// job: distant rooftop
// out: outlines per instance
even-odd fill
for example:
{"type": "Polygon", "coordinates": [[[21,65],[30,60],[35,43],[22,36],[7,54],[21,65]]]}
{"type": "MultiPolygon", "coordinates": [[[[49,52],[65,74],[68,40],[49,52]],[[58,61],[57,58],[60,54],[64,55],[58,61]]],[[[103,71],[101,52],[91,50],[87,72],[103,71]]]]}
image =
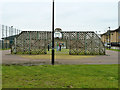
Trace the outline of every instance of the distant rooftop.
{"type": "Polygon", "coordinates": [[[114,31],[119,32],[120,32],[120,27],[114,30],[109,30],[106,32],[100,35],[104,35],[109,32],[116,32],[114,31]]]}

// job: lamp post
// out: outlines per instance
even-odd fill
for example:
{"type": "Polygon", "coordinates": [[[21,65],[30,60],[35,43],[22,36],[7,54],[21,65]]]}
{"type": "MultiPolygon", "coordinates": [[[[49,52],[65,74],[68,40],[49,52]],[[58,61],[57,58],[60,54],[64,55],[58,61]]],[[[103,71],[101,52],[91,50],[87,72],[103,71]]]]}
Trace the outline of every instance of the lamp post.
{"type": "Polygon", "coordinates": [[[105,45],[106,35],[106,31],[104,29],[104,43],[105,45]]]}
{"type": "Polygon", "coordinates": [[[110,44],[111,46],[110,42],[111,44],[110,39],[110,27],[108,27],[109,29],[108,33],[109,39],[109,50],[110,48],[110,44]]]}
{"type": "Polygon", "coordinates": [[[11,26],[11,37],[13,34],[13,26],[11,26]]]}
{"type": "Polygon", "coordinates": [[[52,10],[53,8],[52,13],[52,65],[54,65],[54,0],[53,1],[53,6],[52,10]]]}

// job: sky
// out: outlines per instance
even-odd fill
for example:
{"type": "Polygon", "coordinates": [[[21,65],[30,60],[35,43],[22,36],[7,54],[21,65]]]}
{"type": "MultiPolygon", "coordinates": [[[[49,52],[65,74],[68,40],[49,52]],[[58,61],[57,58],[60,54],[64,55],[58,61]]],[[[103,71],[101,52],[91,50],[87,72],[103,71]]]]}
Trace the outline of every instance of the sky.
{"type": "MultiPolygon", "coordinates": [[[[111,27],[111,30],[117,29],[118,27],[118,1],[120,0],[55,0],[55,28],[60,28],[64,31],[98,31],[99,33],[103,33],[108,30],[108,27],[111,27]]],[[[13,26],[18,29],[20,29],[24,31],[32,30],[33,31],[48,31],[52,30],[52,0],[1,0],[0,3],[0,21],[3,23],[0,23],[1,24],[9,26],[13,26]]]]}
{"type": "Polygon", "coordinates": [[[118,26],[120,26],[120,2],[119,0],[118,7],[118,26]]]}

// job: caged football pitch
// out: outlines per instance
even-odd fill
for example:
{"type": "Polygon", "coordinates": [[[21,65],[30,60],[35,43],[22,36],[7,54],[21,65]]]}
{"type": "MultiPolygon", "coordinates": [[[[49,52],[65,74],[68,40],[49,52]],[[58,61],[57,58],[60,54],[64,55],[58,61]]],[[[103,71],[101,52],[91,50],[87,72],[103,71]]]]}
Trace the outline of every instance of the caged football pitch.
{"type": "MultiPolygon", "coordinates": [[[[59,54],[74,55],[105,55],[105,48],[103,43],[99,37],[96,33],[90,31],[88,32],[81,32],[63,31],[57,31],[56,29],[55,34],[56,37],[57,35],[59,36],[54,38],[55,48],[55,54],[59,54]]],[[[49,54],[51,53],[52,45],[52,32],[48,31],[22,31],[14,40],[14,42],[11,49],[11,53],[14,54],[28,54],[32,55],[33,54],[37,55],[44,54],[49,54]]]]}

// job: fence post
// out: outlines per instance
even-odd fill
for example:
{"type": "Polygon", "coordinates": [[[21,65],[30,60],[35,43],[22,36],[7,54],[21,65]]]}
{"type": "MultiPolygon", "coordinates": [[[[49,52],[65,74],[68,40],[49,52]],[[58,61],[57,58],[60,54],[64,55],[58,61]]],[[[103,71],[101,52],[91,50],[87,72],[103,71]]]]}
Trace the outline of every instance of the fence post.
{"type": "Polygon", "coordinates": [[[23,53],[24,55],[25,51],[25,47],[26,43],[25,45],[26,36],[25,38],[25,33],[24,31],[22,40],[23,44],[23,48],[22,46],[23,50],[22,54],[23,53]]]}
{"type": "Polygon", "coordinates": [[[106,53],[106,48],[104,44],[104,56],[106,53]]]}
{"type": "Polygon", "coordinates": [[[68,39],[68,36],[66,39],[66,49],[68,49],[68,41],[67,43],[68,39]]]}
{"type": "Polygon", "coordinates": [[[100,40],[98,40],[99,42],[99,55],[101,55],[101,51],[100,48],[101,50],[100,40]]]}
{"type": "Polygon", "coordinates": [[[15,38],[15,55],[16,53],[16,36],[15,38]]]}
{"type": "Polygon", "coordinates": [[[77,31],[77,48],[76,46],[77,50],[77,56],[79,54],[79,50],[78,43],[79,37],[79,33],[77,31]]]}
{"type": "Polygon", "coordinates": [[[10,36],[11,32],[10,34],[11,28],[9,26],[9,36],[8,34],[9,38],[9,49],[10,47],[10,38],[11,34],[10,36]]]}
{"type": "MultiPolygon", "coordinates": [[[[2,38],[4,37],[4,25],[2,25],[2,38]]],[[[4,49],[4,39],[2,39],[2,44],[2,49],[4,49]]]]}
{"type": "Polygon", "coordinates": [[[69,32],[69,55],[71,55],[71,32],[69,32]]]}
{"type": "Polygon", "coordinates": [[[46,40],[47,36],[46,38],[47,34],[45,30],[44,34],[44,38],[45,37],[43,40],[45,39],[44,46],[45,44],[44,50],[45,48],[45,54],[47,54],[46,45],[47,47],[46,42],[47,38],[46,40]]]}
{"type": "Polygon", "coordinates": [[[85,49],[85,53],[84,51],[85,55],[87,54],[86,51],[86,46],[87,48],[86,43],[87,45],[86,40],[86,33],[84,33],[84,37],[85,49]]]}
{"type": "MultiPolygon", "coordinates": [[[[11,26],[11,36],[13,35],[13,26],[11,26]]],[[[11,49],[11,45],[12,41],[10,36],[10,38],[10,47],[11,49]]]]}
{"type": "Polygon", "coordinates": [[[38,34],[38,30],[37,32],[37,41],[39,36],[38,34]]]}
{"type": "Polygon", "coordinates": [[[93,43],[94,39],[94,33],[92,33],[92,41],[91,50],[92,48],[91,52],[92,51],[91,53],[93,56],[95,48],[94,45],[94,41],[93,43]]]}
{"type": "Polygon", "coordinates": [[[37,30],[37,49],[38,49],[37,53],[39,54],[39,43],[38,42],[39,34],[37,30]]]}
{"type": "Polygon", "coordinates": [[[13,26],[11,26],[11,37],[13,34],[13,26]]]}
{"type": "Polygon", "coordinates": [[[26,44],[27,37],[25,35],[28,33],[26,32],[25,31],[26,34],[24,35],[25,39],[24,37],[25,43],[24,41],[25,45],[24,52],[26,52],[26,48],[27,42],[26,44]]]}
{"type": "Polygon", "coordinates": [[[6,50],[7,48],[7,25],[6,27],[6,50]]]}
{"type": "Polygon", "coordinates": [[[31,54],[31,41],[30,34],[30,30],[29,32],[29,54],[31,54]]]}
{"type": "Polygon", "coordinates": [[[16,35],[16,28],[14,29],[15,31],[14,35],[16,35]]]}
{"type": "Polygon", "coordinates": [[[10,35],[11,32],[10,31],[10,26],[9,29],[9,37],[10,35]]]}

